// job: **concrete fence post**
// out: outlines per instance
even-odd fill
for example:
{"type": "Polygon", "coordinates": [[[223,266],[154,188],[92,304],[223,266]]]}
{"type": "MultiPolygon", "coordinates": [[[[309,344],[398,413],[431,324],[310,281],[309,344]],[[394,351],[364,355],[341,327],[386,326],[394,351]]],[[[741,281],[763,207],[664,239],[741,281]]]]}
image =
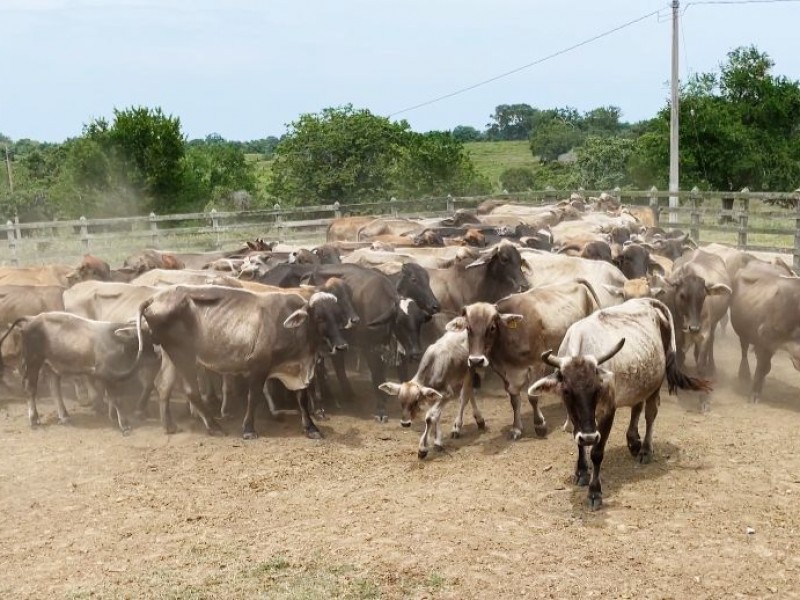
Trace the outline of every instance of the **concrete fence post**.
{"type": "Polygon", "coordinates": [[[155,214],[156,213],[152,212],[149,214],[150,230],[151,246],[155,248],[159,247],[159,233],[155,214]]]}
{"type": "Polygon", "coordinates": [[[339,219],[341,218],[341,206],[338,200],[333,204],[334,218],[339,219]]]}
{"type": "Polygon", "coordinates": [[[215,247],[217,249],[219,249],[221,245],[220,236],[220,227],[218,214],[216,209],[212,207],[210,214],[212,225],[212,231],[214,235],[215,247]]]}
{"type": "Polygon", "coordinates": [[[82,248],[84,252],[88,252],[90,248],[88,229],[88,227],[85,216],[80,216],[79,220],[81,224],[80,227],[80,236],[82,248]]]}
{"type": "Polygon", "coordinates": [[[396,204],[397,202],[397,198],[393,197],[391,197],[389,203],[390,201],[390,210],[392,217],[397,218],[398,216],[398,212],[396,204]]]}
{"type": "Polygon", "coordinates": [[[455,202],[453,196],[450,194],[447,195],[446,204],[446,211],[449,215],[453,215],[455,212],[455,202]]]}
{"type": "Polygon", "coordinates": [[[746,187],[742,189],[740,197],[741,199],[741,211],[739,215],[739,224],[737,238],[737,248],[743,251],[747,251],[748,237],[749,205],[749,189],[746,187]]]}
{"type": "Polygon", "coordinates": [[[612,190],[614,198],[616,199],[617,203],[621,205],[622,204],[621,199],[621,188],[618,186],[612,190]]]}
{"type": "Polygon", "coordinates": [[[690,195],[691,206],[690,223],[690,235],[691,239],[698,243],[700,242],[700,202],[701,198],[700,191],[697,186],[692,188],[690,195]]]}

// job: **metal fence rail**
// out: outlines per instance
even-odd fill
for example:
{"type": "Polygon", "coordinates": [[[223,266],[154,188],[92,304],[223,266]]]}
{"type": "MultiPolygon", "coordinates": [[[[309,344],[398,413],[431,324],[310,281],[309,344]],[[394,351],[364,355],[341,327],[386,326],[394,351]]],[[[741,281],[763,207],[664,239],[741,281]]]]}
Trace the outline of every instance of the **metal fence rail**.
{"type": "MultiPolygon", "coordinates": [[[[18,266],[49,263],[75,263],[85,252],[101,256],[113,264],[119,263],[127,256],[144,248],[159,248],[180,251],[203,251],[238,247],[246,240],[259,237],[300,244],[316,244],[324,241],[328,225],[337,217],[361,215],[410,217],[447,216],[460,209],[473,209],[486,200],[503,200],[510,203],[542,205],[567,198],[575,191],[549,189],[516,194],[470,197],[448,197],[383,201],[345,205],[330,204],[282,209],[278,204],[270,209],[227,212],[196,213],[101,219],[85,219],[45,222],[21,223],[16,219],[5,224],[5,245],[0,234],[0,264],[18,266]]],[[[745,190],[734,193],[687,191],[673,193],[652,189],[643,191],[614,189],[611,193],[620,203],[652,207],[655,220],[665,227],[683,229],[699,242],[723,242],[745,250],[759,250],[793,254],[794,269],[800,272],[800,190],[789,193],[755,193],[745,190]],[[672,208],[668,206],[668,197],[678,195],[682,206],[672,208]],[[782,208],[770,202],[779,200],[793,208],[782,208]]],[[[578,190],[583,197],[598,196],[603,192],[578,190]]]]}

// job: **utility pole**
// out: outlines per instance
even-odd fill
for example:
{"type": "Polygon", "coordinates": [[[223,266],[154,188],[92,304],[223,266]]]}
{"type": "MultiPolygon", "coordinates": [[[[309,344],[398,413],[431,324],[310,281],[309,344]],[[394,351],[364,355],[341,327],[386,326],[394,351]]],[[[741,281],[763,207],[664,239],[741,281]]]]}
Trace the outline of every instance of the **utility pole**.
{"type": "MultiPolygon", "coordinates": [[[[679,44],[678,40],[679,32],[679,0],[672,0],[672,39],[671,62],[671,90],[670,149],[669,193],[679,192],[679,44]]],[[[669,195],[669,208],[679,207],[679,196],[669,195]]],[[[677,223],[677,213],[669,213],[669,223],[677,223]]]]}
{"type": "Polygon", "coordinates": [[[13,183],[11,166],[9,154],[8,147],[9,146],[5,145],[5,156],[7,169],[9,188],[10,191],[13,195],[13,183]]]}

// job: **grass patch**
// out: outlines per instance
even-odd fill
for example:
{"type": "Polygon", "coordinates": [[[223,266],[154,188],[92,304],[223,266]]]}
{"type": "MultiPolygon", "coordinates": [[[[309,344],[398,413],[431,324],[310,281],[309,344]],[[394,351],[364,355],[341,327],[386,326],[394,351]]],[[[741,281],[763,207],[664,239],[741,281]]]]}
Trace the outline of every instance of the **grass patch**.
{"type": "Polygon", "coordinates": [[[511,167],[526,167],[535,169],[538,162],[531,153],[528,141],[500,141],[496,142],[466,142],[465,147],[478,171],[490,180],[493,190],[500,191],[501,187],[499,179],[501,173],[511,167]]]}

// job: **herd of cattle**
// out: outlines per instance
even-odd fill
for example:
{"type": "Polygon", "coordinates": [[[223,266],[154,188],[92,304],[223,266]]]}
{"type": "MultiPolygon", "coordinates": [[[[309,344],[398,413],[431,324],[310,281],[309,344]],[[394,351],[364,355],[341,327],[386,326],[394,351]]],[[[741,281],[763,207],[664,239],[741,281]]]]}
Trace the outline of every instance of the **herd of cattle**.
{"type": "Polygon", "coordinates": [[[671,394],[679,388],[698,391],[705,410],[715,370],[714,336],[729,320],[741,342],[740,377],[749,381],[748,349],[753,345],[757,361],[750,399],[758,401],[774,352],[786,349],[800,371],[800,279],[779,259],[768,262],[722,245],[699,247],[685,234],[656,227],[648,208],[620,207],[609,196],[587,200],[576,197],[552,205],[528,206],[491,201],[444,219],[345,217],[329,226],[327,243],[309,250],[256,240],[233,252],[183,253],[147,250],[114,269],[99,258],[86,254],[78,268],[64,265],[0,269],[0,366],[15,366],[29,395],[28,411],[31,427],[39,424],[36,402],[41,371],[49,376],[60,422],[68,421],[60,378],[69,375],[79,393],[104,410],[128,433],[130,411],[142,417],[155,390],[165,432],[176,432],[169,401],[176,386],[185,392],[191,410],[212,434],[221,431],[216,417],[229,415],[234,402],[245,400],[243,437],[256,438],[254,412],[264,399],[272,412],[287,394],[295,395],[306,436],[322,437],[314,422],[331,398],[354,401],[348,376],[358,356],[369,370],[377,420],[387,421],[387,397],[399,396],[403,427],[425,409],[425,429],[418,446],[419,458],[443,446],[440,418],[444,404],[458,396],[460,403],[451,436],[460,436],[467,402],[480,429],[486,427],[474,395],[487,366],[501,379],[514,411],[509,437],[522,436],[521,396],[528,396],[536,436],[548,432],[538,401],[544,392],[561,396],[578,448],[576,482],[588,486],[591,507],[602,505],[600,466],[617,407],[632,408],[626,444],[642,463],[651,459],[653,426],[664,379],[671,394]],[[329,362],[338,381],[339,394],[334,397],[327,375],[329,362]],[[697,376],[685,374],[685,356],[692,351],[697,376]],[[645,410],[645,439],[639,438],[638,421],[645,410]],[[592,477],[588,472],[586,447],[591,447],[592,477]],[[386,380],[396,367],[399,383],[386,380]],[[135,392],[135,407],[123,402],[135,392]]]}

